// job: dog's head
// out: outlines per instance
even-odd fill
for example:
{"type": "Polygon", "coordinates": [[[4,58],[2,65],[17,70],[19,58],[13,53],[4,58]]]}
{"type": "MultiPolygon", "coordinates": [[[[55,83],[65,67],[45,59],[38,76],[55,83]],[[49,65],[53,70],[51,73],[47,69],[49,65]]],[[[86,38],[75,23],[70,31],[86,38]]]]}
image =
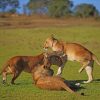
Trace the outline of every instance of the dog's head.
{"type": "Polygon", "coordinates": [[[48,37],[44,43],[43,49],[44,48],[46,51],[48,48],[52,48],[54,43],[58,42],[57,41],[57,39],[52,36],[49,37],[49,39],[48,37]]]}
{"type": "Polygon", "coordinates": [[[34,81],[37,82],[38,79],[45,76],[53,76],[54,72],[52,69],[50,69],[44,68],[44,65],[37,65],[33,71],[32,72],[34,81]]]}

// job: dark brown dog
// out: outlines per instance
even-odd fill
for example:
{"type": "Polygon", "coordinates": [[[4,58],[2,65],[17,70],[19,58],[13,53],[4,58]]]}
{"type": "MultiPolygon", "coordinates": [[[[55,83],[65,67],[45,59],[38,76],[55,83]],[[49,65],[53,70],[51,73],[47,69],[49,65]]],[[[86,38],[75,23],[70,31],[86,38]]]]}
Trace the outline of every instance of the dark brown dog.
{"type": "Polygon", "coordinates": [[[13,76],[12,80],[11,81],[12,84],[14,84],[14,82],[16,79],[21,73],[23,71],[30,73],[32,73],[33,69],[39,64],[43,64],[45,61],[45,66],[46,65],[50,66],[49,67],[53,64],[54,64],[60,67],[62,65],[63,65],[62,59],[61,59],[60,55],[54,52],[50,52],[48,58],[46,55],[48,55],[47,53],[43,53],[39,55],[35,56],[17,56],[10,58],[4,66],[4,67],[1,73],[2,73],[3,77],[3,83],[7,82],[6,81],[7,74],[12,74],[13,76]],[[46,63],[47,62],[48,60],[48,63],[46,63]]]}
{"type": "MultiPolygon", "coordinates": [[[[33,72],[33,79],[35,82],[36,86],[42,89],[53,90],[65,90],[71,93],[75,93],[78,94],[70,88],[66,82],[65,84],[65,80],[62,78],[58,76],[52,76],[53,74],[53,70],[51,69],[44,69],[44,65],[36,67],[35,66],[35,70],[33,72]]],[[[78,95],[80,95],[79,93],[78,95]]]]}
{"type": "Polygon", "coordinates": [[[1,73],[2,73],[3,77],[3,83],[5,83],[7,79],[6,80],[7,74],[12,74],[13,76],[12,80],[11,81],[12,84],[14,84],[15,79],[20,75],[22,71],[29,72],[27,73],[31,73],[35,66],[39,64],[43,64],[43,61],[44,57],[43,53],[37,56],[17,56],[10,58],[4,66],[4,67],[1,73]]]}
{"type": "Polygon", "coordinates": [[[59,67],[56,75],[61,75],[63,69],[65,64],[67,62],[67,58],[66,54],[65,56],[63,52],[59,52],[53,51],[55,52],[47,52],[43,55],[45,55],[44,60],[45,60],[44,64],[47,68],[50,67],[52,66],[50,65],[57,65],[59,67]]]}

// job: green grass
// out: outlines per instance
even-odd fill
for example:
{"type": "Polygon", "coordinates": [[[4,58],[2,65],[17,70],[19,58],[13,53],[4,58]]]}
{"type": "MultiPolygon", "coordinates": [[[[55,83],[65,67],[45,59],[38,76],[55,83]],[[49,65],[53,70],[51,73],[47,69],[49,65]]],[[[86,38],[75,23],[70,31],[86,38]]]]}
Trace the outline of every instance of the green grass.
{"type": "MultiPolygon", "coordinates": [[[[46,38],[52,34],[57,38],[68,42],[76,42],[81,44],[88,48],[90,50],[97,55],[100,60],[100,28],[95,26],[79,26],[73,27],[75,26],[71,27],[53,27],[40,28],[22,29],[0,29],[0,72],[2,68],[4,63],[11,57],[17,55],[37,55],[43,52],[43,44],[46,38]]],[[[19,78],[15,81],[16,83],[16,85],[10,85],[9,83],[11,79],[11,76],[8,76],[8,85],[3,85],[2,82],[2,78],[0,75],[0,100],[45,100],[95,100],[93,99],[98,100],[100,99],[100,66],[99,66],[96,64],[95,63],[94,70],[94,79],[96,80],[89,84],[83,84],[81,85],[85,88],[78,91],[77,90],[78,93],[83,92],[87,95],[84,97],[77,96],[69,93],[65,91],[54,91],[42,90],[38,88],[33,84],[32,83],[32,79],[30,74],[23,72],[19,78]]],[[[88,78],[84,70],[80,75],[78,72],[79,67],[80,69],[80,64],[76,62],[70,62],[66,63],[62,76],[67,80],[85,80],[88,78]]],[[[57,69],[56,65],[55,67],[54,65],[53,68],[55,71],[56,74],[57,69]]]]}

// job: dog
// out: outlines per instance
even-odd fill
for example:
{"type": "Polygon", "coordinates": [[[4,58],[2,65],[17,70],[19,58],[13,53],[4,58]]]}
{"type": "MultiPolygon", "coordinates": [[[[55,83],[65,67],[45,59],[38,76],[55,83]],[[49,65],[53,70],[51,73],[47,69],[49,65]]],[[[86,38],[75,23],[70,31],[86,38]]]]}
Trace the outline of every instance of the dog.
{"type": "MultiPolygon", "coordinates": [[[[90,51],[86,48],[79,44],[75,43],[66,43],[62,41],[60,41],[52,36],[48,38],[47,38],[45,42],[44,43],[44,48],[46,51],[49,47],[50,48],[54,51],[62,52],[67,56],[67,60],[73,61],[77,61],[81,63],[82,65],[83,66],[79,69],[79,73],[80,73],[85,69],[88,76],[88,80],[86,81],[84,81],[84,83],[88,83],[92,81],[93,79],[93,68],[94,62],[95,60],[97,64],[100,65],[100,63],[95,55],[90,51]]],[[[61,72],[62,72],[61,68],[60,71],[61,72]]]]}
{"type": "MultiPolygon", "coordinates": [[[[35,67],[34,71],[33,69],[33,79],[35,82],[35,84],[38,88],[50,90],[65,90],[71,93],[73,93],[79,95],[80,95],[80,94],[78,94],[73,90],[69,87],[68,83],[65,83],[65,79],[60,77],[61,76],[53,76],[53,72],[54,73],[52,69],[46,69],[44,65],[40,65],[42,66],[38,65],[38,67],[35,67]]],[[[82,94],[81,95],[84,95],[84,93],[80,93],[82,94]]]]}
{"type": "Polygon", "coordinates": [[[64,52],[59,52],[53,51],[55,52],[47,52],[43,55],[45,55],[44,60],[44,66],[48,68],[52,66],[50,65],[57,65],[59,67],[56,75],[59,75],[60,76],[62,71],[64,67],[66,62],[67,62],[67,56],[62,53],[64,52]]]}
{"type": "Polygon", "coordinates": [[[32,70],[39,64],[43,64],[44,62],[43,58],[44,60],[44,55],[42,52],[40,55],[34,56],[15,56],[11,58],[7,61],[7,64],[6,62],[1,73],[3,77],[3,83],[6,83],[7,78],[7,74],[12,74],[13,76],[12,81],[11,79],[11,84],[16,84],[14,82],[18,77],[21,73],[23,71],[30,73],[32,73],[32,70]]]}

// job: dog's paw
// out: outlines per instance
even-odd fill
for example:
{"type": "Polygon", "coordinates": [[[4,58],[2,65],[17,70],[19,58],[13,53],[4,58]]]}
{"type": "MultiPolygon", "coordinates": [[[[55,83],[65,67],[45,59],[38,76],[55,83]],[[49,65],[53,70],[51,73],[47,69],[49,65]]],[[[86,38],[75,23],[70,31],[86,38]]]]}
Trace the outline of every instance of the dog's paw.
{"type": "Polygon", "coordinates": [[[4,80],[3,79],[2,84],[6,84],[6,81],[4,80]]]}
{"type": "Polygon", "coordinates": [[[80,87],[81,84],[79,83],[74,84],[79,87],[80,87]]]}
{"type": "Polygon", "coordinates": [[[83,83],[86,83],[84,84],[92,82],[92,80],[87,80],[89,81],[83,81],[83,83]]]}

